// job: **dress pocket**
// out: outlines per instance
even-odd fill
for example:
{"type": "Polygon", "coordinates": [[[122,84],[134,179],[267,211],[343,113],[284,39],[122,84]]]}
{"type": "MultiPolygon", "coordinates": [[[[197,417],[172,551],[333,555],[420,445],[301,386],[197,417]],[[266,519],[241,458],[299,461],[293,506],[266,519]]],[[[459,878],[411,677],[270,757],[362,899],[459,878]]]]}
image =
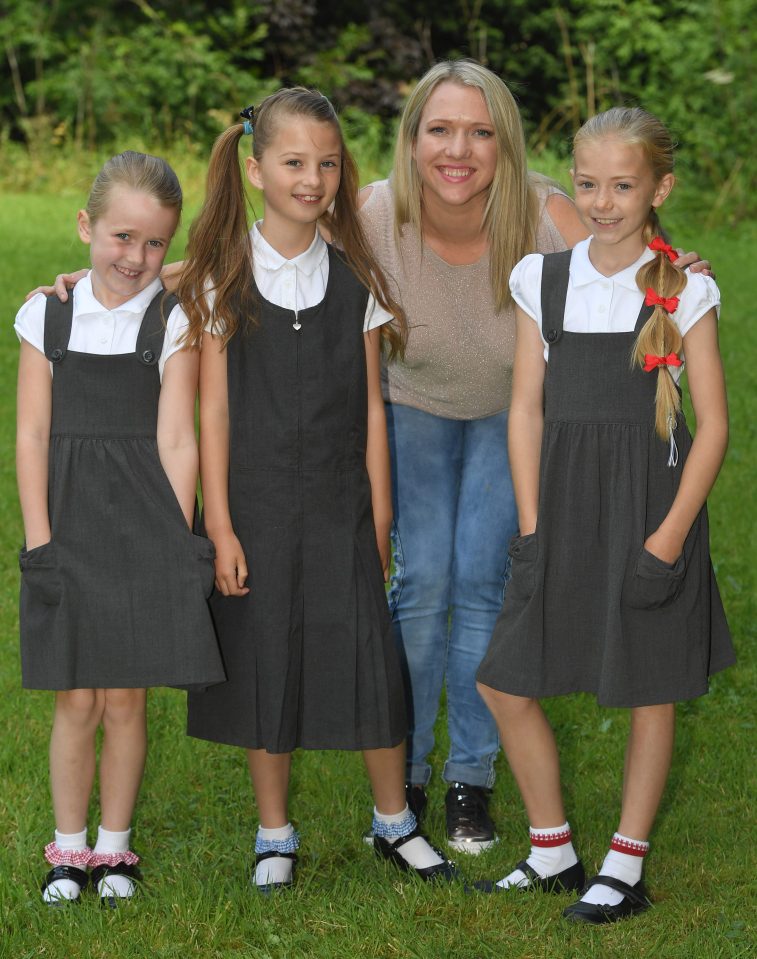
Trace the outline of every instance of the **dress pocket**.
{"type": "Polygon", "coordinates": [[[62,585],[59,573],[56,548],[53,542],[49,542],[29,550],[23,546],[19,553],[19,564],[22,574],[22,583],[29,592],[31,597],[45,605],[54,606],[60,604],[62,593],[62,585]]]}
{"type": "Polygon", "coordinates": [[[538,554],[538,542],[536,532],[524,536],[516,535],[511,539],[508,549],[508,569],[506,574],[505,595],[513,598],[527,599],[534,593],[536,578],[536,562],[538,554]]]}
{"type": "Polygon", "coordinates": [[[192,533],[192,537],[195,554],[197,558],[200,578],[205,598],[209,598],[213,591],[215,580],[215,566],[214,562],[216,553],[214,545],[211,540],[204,536],[192,533]]]}
{"type": "Polygon", "coordinates": [[[631,607],[641,609],[656,609],[667,605],[674,601],[678,594],[682,585],[686,569],[685,560],[683,554],[672,564],[668,564],[642,547],[626,581],[624,593],[625,602],[631,607]]]}

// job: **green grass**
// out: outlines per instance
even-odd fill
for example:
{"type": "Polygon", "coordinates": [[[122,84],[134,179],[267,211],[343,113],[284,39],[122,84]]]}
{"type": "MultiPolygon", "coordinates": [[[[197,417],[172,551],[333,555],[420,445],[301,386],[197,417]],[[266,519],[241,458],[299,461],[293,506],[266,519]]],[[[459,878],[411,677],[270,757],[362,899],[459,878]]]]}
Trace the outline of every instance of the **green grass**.
{"type": "MultiPolygon", "coordinates": [[[[757,330],[753,312],[757,229],[752,225],[700,235],[691,197],[671,214],[677,244],[698,249],[715,263],[725,302],[720,330],[730,389],[732,439],[726,464],[711,499],[713,553],[739,656],[739,665],[714,679],[710,696],[681,706],[674,766],[653,840],[647,876],[656,908],[632,921],[601,929],[568,926],[558,916],[568,897],[510,894],[495,897],[467,896],[462,887],[430,888],[403,878],[375,859],[360,837],[369,822],[371,799],[359,756],[341,753],[300,753],[295,759],[291,812],[303,839],[299,882],[293,893],[262,900],[247,887],[255,812],[241,752],[185,738],[183,695],[158,689],[149,698],[150,746],[147,771],[135,822],[134,846],[142,856],[146,880],[140,900],[116,912],[104,912],[89,896],[79,907],[59,911],[42,908],[37,887],[46,869],[41,852],[53,829],[47,782],[47,747],[52,707],[51,694],[21,691],[17,647],[17,550],[22,537],[13,470],[14,388],[17,347],[11,321],[27,289],[86,259],[75,235],[75,213],[83,194],[57,194],[5,195],[0,208],[0,286],[6,331],[0,341],[0,624],[0,958],[16,959],[80,957],[250,957],[254,959],[379,957],[389,959],[613,959],[617,957],[740,959],[755,955],[754,752],[755,549],[753,544],[757,330]]],[[[600,863],[617,818],[627,714],[599,710],[588,696],[548,703],[561,747],[567,804],[579,848],[589,870],[600,863]]],[[[487,855],[459,862],[467,878],[500,878],[526,851],[526,820],[507,766],[501,758],[492,806],[502,842],[487,855]]],[[[435,840],[443,841],[442,783],[433,781],[428,829],[435,840]]],[[[440,724],[435,766],[441,768],[446,737],[440,724]]],[[[97,825],[97,805],[92,803],[90,828],[97,825]]],[[[188,201],[196,209],[196,189],[188,201]]]]}

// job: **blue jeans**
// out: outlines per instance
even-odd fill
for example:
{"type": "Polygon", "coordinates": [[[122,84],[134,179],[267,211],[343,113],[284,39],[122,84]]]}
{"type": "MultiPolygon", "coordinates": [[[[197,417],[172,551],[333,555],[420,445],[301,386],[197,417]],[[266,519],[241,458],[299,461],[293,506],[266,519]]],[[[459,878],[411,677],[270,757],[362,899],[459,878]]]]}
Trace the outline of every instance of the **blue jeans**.
{"type": "Polygon", "coordinates": [[[406,678],[410,723],[407,780],[426,785],[432,773],[427,760],[434,744],[434,726],[443,684],[446,680],[450,752],[443,771],[443,780],[490,787],[495,779],[493,766],[499,747],[496,725],[474,686],[476,673],[487,648],[503,600],[508,542],[517,529],[517,514],[507,454],[507,412],[468,422],[448,419],[397,404],[386,404],[392,466],[394,571],[388,600],[406,678]]]}

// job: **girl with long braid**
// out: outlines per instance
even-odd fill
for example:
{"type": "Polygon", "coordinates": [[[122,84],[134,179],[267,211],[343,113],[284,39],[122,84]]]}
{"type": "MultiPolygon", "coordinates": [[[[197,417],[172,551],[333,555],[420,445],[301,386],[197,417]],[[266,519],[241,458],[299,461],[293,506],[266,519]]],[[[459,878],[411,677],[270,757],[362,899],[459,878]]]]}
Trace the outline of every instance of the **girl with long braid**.
{"type": "Polygon", "coordinates": [[[513,397],[509,420],[509,444],[520,531],[510,545],[511,573],[505,603],[478,675],[479,689],[494,716],[530,820],[531,854],[497,884],[480,884],[487,892],[514,886],[556,891],[582,889],[581,898],[564,910],[566,919],[601,924],[640,912],[650,905],[641,875],[649,837],[671,765],[676,702],[706,694],[709,676],[734,662],[733,650],[709,555],[706,501],[722,463],[728,440],[727,404],[717,333],[718,289],[711,278],[674,268],[675,253],[664,239],[656,212],[673,189],[673,141],[661,122],[641,109],[614,108],[587,121],[574,137],[574,180],[577,211],[592,235],[567,253],[527,255],[514,269],[509,283],[518,307],[513,397]],[[619,825],[598,875],[584,887],[584,869],[574,850],[562,802],[556,741],[538,699],[579,691],[595,693],[600,704],[632,709],[619,825]],[[684,360],[697,427],[693,441],[682,414],[678,383],[684,360]]]}

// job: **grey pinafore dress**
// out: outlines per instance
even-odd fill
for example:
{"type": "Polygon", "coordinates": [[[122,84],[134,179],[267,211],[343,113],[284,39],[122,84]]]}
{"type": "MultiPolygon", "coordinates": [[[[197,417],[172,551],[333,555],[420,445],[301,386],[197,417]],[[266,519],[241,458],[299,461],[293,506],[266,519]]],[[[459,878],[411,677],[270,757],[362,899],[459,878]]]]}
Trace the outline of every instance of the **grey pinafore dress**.
{"type": "Polygon", "coordinates": [[[223,686],[189,695],[188,733],[199,738],[277,753],[292,751],[295,747],[350,749],[389,747],[398,744],[406,734],[403,688],[390,624],[372,514],[370,481],[366,470],[367,400],[363,323],[368,293],[331,247],[325,300],[313,307],[295,313],[260,299],[259,324],[232,337],[227,348],[230,431],[229,501],[232,524],[246,555],[250,593],[243,597],[225,597],[217,592],[210,601],[229,681],[223,686]]]}
{"type": "Polygon", "coordinates": [[[632,333],[573,333],[562,330],[571,251],[545,256],[542,282],[543,334],[550,347],[545,379],[545,417],[541,456],[537,531],[514,539],[510,547],[511,575],[504,604],[477,678],[484,684],[518,696],[541,697],[583,691],[595,693],[600,704],[626,707],[664,703],[696,697],[708,691],[708,676],[734,663],[733,649],[709,554],[707,510],[703,507],[686,539],[682,556],[671,567],[642,548],[645,541],[666,516],[676,494],[692,440],[682,413],[674,433],[679,452],[677,467],[668,467],[669,445],[657,436],[654,424],[657,370],[649,374],[629,364],[633,343],[652,309],[643,306],[632,333]]]}
{"type": "MultiPolygon", "coordinates": [[[[208,540],[192,534],[159,459],[156,433],[160,380],[158,367],[165,331],[160,305],[162,291],[145,312],[134,353],[104,356],[68,350],[72,324],[72,297],[65,305],[50,297],[46,308],[44,350],[53,367],[49,473],[50,543],[21,552],[20,630],[23,685],[28,688],[54,689],[91,688],[141,688],[159,685],[192,686],[223,681],[225,676],[206,599],[212,589],[214,549],[208,540]]],[[[176,300],[167,298],[163,312],[167,316],[176,300]]]]}

